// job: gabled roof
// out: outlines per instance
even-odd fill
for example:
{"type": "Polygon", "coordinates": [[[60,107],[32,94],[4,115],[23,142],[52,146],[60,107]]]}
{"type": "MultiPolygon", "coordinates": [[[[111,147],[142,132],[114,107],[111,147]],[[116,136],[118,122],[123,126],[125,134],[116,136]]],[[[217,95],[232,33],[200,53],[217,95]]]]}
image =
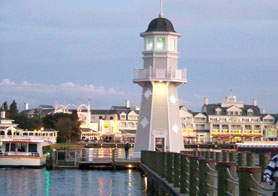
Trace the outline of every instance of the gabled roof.
{"type": "Polygon", "coordinates": [[[201,114],[207,117],[207,114],[203,112],[193,112],[193,115],[194,117],[198,115],[199,114],[201,114]]]}
{"type": "MultiPolygon", "coordinates": [[[[203,105],[203,107],[207,109],[207,115],[216,115],[215,110],[216,108],[220,108],[221,110],[221,114],[219,115],[227,115],[227,109],[229,109],[225,107],[221,107],[221,104],[206,104],[208,105],[203,105]]],[[[240,109],[242,109],[242,116],[247,116],[247,110],[251,108],[253,111],[253,115],[251,116],[261,116],[260,110],[258,106],[250,105],[244,105],[244,107],[240,109]]],[[[231,107],[233,107],[232,105],[231,107]]]]}

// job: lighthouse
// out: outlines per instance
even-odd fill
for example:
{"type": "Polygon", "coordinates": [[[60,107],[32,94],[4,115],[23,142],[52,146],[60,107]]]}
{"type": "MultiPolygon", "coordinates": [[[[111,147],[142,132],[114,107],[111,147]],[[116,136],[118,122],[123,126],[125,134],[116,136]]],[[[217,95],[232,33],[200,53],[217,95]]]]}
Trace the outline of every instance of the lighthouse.
{"type": "Polygon", "coordinates": [[[135,152],[140,152],[141,150],[145,150],[169,152],[179,152],[184,149],[179,113],[179,102],[177,89],[179,85],[186,83],[186,70],[178,69],[178,39],[181,35],[176,32],[171,21],[164,17],[161,10],[158,18],[153,19],[150,23],[146,31],[139,35],[144,39],[144,49],[142,53],[143,57],[143,69],[134,69],[134,77],[133,82],[136,83],[142,87],[141,106],[139,119],[137,127],[135,146],[135,152]]]}

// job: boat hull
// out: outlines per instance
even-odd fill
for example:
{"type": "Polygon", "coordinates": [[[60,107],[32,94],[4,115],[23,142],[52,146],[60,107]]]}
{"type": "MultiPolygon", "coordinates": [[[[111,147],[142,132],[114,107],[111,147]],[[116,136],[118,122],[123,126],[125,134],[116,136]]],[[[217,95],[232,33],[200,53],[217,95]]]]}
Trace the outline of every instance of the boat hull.
{"type": "Polygon", "coordinates": [[[45,165],[46,163],[46,157],[36,157],[22,156],[18,155],[20,156],[0,156],[0,167],[41,167],[45,165]]]}

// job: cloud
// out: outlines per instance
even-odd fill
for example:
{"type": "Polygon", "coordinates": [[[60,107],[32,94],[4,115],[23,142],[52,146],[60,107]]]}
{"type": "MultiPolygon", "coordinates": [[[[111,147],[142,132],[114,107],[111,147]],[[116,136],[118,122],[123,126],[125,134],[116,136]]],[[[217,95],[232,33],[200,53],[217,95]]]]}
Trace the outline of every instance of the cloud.
{"type": "Polygon", "coordinates": [[[0,85],[11,86],[9,85],[14,85],[16,84],[12,81],[6,78],[5,79],[4,78],[0,84],[0,85]]]}
{"type": "Polygon", "coordinates": [[[67,87],[74,87],[74,84],[71,82],[66,82],[68,83],[64,83],[60,86],[67,87]]]}
{"type": "Polygon", "coordinates": [[[94,102],[103,103],[104,106],[108,103],[111,103],[111,101],[119,99],[125,94],[123,91],[118,91],[114,88],[106,88],[102,86],[96,86],[92,84],[76,84],[72,82],[68,82],[56,85],[52,84],[43,84],[31,83],[27,81],[24,81],[20,83],[17,83],[6,78],[0,82],[0,92],[2,96],[0,101],[15,100],[20,103],[27,102],[31,102],[38,105],[45,103],[54,103],[55,100],[64,101],[71,103],[76,102],[76,100],[85,101],[90,99],[94,102]],[[111,99],[111,95],[113,95],[113,99],[111,99]]]}

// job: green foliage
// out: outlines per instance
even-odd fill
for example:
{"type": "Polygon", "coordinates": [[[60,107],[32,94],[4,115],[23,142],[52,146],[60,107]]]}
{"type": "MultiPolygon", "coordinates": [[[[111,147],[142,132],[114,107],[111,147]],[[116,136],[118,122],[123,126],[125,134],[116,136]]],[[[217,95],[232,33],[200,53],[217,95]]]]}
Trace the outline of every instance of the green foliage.
{"type": "Polygon", "coordinates": [[[76,142],[80,140],[81,131],[80,128],[80,123],[78,119],[77,111],[73,111],[72,114],[58,113],[57,113],[53,115],[49,115],[45,116],[42,120],[45,128],[52,128],[58,131],[58,135],[57,142],[60,143],[65,142],[69,143],[72,142],[76,142]]]}
{"type": "Polygon", "coordinates": [[[42,120],[37,116],[36,116],[33,118],[29,118],[26,113],[26,112],[22,111],[24,112],[22,112],[13,118],[18,125],[18,127],[23,128],[21,129],[25,129],[32,130],[39,129],[44,126],[43,125],[42,120]]]}
{"type": "Polygon", "coordinates": [[[15,101],[14,99],[10,106],[9,111],[9,118],[15,119],[13,118],[16,117],[18,114],[17,103],[15,101]]]}

